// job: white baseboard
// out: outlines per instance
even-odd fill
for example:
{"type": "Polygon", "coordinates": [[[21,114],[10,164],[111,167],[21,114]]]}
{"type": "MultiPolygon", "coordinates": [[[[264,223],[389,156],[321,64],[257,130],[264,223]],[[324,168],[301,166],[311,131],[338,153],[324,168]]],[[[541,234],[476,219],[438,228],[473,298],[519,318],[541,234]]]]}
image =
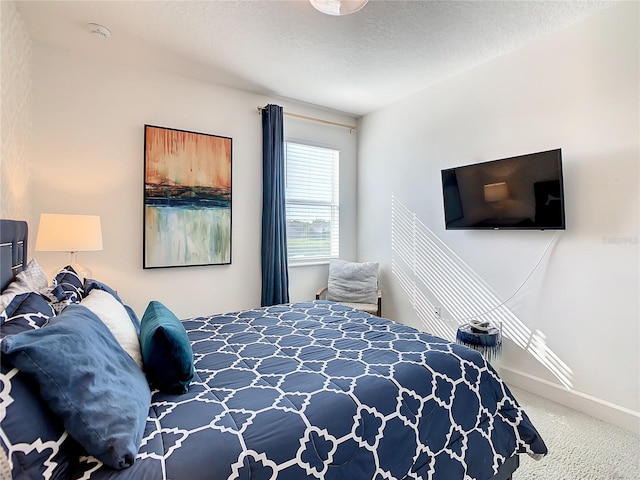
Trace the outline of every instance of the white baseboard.
{"type": "Polygon", "coordinates": [[[500,365],[499,372],[501,377],[507,384],[535,394],[604,421],[640,435],[640,413],[629,409],[575,390],[568,390],[561,386],[547,380],[513,369],[500,365]]]}

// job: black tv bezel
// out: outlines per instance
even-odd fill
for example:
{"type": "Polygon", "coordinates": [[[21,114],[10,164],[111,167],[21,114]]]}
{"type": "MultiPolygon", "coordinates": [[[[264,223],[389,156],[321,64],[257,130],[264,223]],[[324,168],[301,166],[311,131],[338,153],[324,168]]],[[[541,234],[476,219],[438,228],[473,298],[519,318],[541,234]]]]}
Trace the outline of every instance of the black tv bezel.
{"type": "Polygon", "coordinates": [[[469,231],[486,230],[509,230],[518,231],[535,230],[539,231],[552,230],[566,230],[564,183],[562,152],[562,148],[557,148],[520,155],[462,165],[455,167],[446,168],[441,170],[441,181],[443,204],[443,213],[445,230],[465,230],[469,231]],[[536,225],[506,225],[502,226],[490,225],[485,226],[477,225],[473,225],[451,226],[446,219],[446,200],[444,192],[444,177],[446,172],[453,172],[464,168],[485,165],[498,162],[520,159],[527,157],[533,157],[552,153],[557,152],[557,160],[559,176],[561,212],[561,225],[541,227],[536,225]]]}

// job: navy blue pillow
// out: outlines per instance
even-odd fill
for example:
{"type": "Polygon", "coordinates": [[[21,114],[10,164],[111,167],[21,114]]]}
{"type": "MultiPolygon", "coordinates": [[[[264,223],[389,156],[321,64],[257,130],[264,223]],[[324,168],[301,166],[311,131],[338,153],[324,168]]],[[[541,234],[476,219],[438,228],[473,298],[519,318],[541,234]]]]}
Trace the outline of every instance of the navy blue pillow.
{"type": "Polygon", "coordinates": [[[120,346],[109,330],[97,316],[85,307],[78,305],[70,305],[59,315],[51,319],[48,325],[37,330],[24,332],[6,337],[1,344],[2,352],[10,362],[39,385],[41,395],[54,413],[61,417],[68,432],[91,454],[107,465],[116,469],[122,469],[132,465],[139,448],[143,435],[150,404],[150,390],[143,373],[136,363],[120,346]]]}
{"type": "Polygon", "coordinates": [[[158,301],[151,301],[143,314],[140,329],[140,343],[144,369],[151,386],[161,391],[169,393],[186,393],[194,374],[193,352],[185,328],[177,317],[168,308],[158,301]]]}
{"type": "Polygon", "coordinates": [[[52,295],[59,301],[52,304],[54,308],[59,314],[67,305],[78,303],[84,298],[84,294],[83,281],[74,269],[69,265],[61,270],[54,278],[52,282],[52,295]]]}
{"type": "MultiPolygon", "coordinates": [[[[39,478],[67,478],[74,466],[81,449],[65,430],[62,420],[52,412],[39,394],[38,387],[22,372],[15,368],[3,354],[0,363],[0,391],[5,392],[0,398],[0,426],[3,432],[1,444],[8,456],[11,451],[12,470],[11,475],[14,480],[23,480],[39,478]]],[[[38,329],[46,324],[54,314],[52,307],[46,298],[34,291],[18,295],[12,300],[0,317],[0,338],[38,329]]]]}
{"type": "Polygon", "coordinates": [[[0,338],[27,330],[32,330],[44,326],[55,313],[49,301],[42,295],[36,292],[29,292],[21,294],[15,296],[0,316],[0,338]]]}

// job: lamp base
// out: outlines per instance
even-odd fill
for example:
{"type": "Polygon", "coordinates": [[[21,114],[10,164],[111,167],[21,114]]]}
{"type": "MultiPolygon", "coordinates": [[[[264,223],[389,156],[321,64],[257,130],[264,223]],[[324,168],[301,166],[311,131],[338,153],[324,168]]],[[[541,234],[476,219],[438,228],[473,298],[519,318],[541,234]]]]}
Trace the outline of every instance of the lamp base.
{"type": "Polygon", "coordinates": [[[69,265],[75,271],[82,281],[86,278],[91,278],[92,272],[89,268],[82,265],[77,262],[76,257],[76,252],[69,252],[69,258],[68,262],[62,265],[58,268],[52,272],[52,279],[62,270],[69,265]]]}
{"type": "Polygon", "coordinates": [[[92,272],[89,268],[84,266],[77,263],[72,263],[68,265],[70,266],[75,270],[79,277],[83,280],[86,278],[90,278],[92,274],[92,272]]]}
{"type": "Polygon", "coordinates": [[[69,264],[76,272],[80,276],[82,280],[91,276],[91,270],[84,266],[79,264],[76,259],[76,252],[71,250],[69,260],[68,266],[69,264]]]}

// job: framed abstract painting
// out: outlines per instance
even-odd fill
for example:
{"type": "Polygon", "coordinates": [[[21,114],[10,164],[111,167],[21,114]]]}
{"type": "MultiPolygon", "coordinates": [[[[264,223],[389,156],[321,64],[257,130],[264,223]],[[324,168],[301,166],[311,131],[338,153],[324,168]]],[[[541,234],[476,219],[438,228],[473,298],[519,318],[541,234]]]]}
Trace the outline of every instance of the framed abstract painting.
{"type": "Polygon", "coordinates": [[[143,269],[231,264],[231,194],[232,138],[150,125],[145,125],[144,177],[144,235],[143,269]]]}

